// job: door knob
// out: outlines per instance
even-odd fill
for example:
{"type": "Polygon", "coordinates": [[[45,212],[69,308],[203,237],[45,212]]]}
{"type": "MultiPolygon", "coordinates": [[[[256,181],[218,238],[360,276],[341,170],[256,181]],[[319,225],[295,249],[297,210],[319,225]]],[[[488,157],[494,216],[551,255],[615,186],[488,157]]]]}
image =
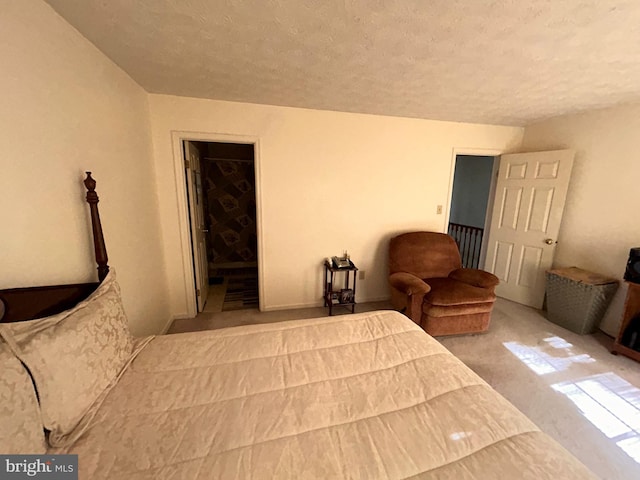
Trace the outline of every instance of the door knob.
{"type": "Polygon", "coordinates": [[[548,245],[552,245],[554,243],[552,239],[550,238],[548,238],[544,240],[544,244],[545,243],[548,245]]]}

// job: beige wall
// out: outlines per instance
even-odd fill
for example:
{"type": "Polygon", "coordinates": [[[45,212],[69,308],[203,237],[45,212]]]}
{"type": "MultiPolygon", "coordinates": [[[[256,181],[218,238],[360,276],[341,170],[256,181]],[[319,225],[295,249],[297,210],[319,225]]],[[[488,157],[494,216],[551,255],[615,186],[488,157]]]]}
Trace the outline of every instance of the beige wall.
{"type": "MultiPolygon", "coordinates": [[[[640,246],[640,226],[638,222],[638,179],[640,175],[640,163],[638,156],[637,138],[640,131],[640,105],[632,105],[555,118],[529,126],[525,130],[523,149],[530,151],[569,147],[577,151],[554,265],[560,267],[574,265],[622,279],[630,247],[640,246]]],[[[611,334],[617,334],[625,289],[621,287],[605,318],[601,328],[611,334]]]]}
{"type": "Polygon", "coordinates": [[[178,207],[182,193],[177,194],[171,131],[183,131],[253,136],[259,139],[259,164],[261,181],[264,297],[264,308],[276,309],[319,304],[322,290],[322,259],[347,249],[357,266],[366,271],[366,279],[358,284],[358,301],[388,298],[386,252],[389,237],[400,232],[419,229],[443,231],[446,215],[436,215],[436,205],[441,204],[447,208],[453,148],[514,150],[520,147],[523,131],[519,128],[476,125],[216,101],[150,94],[151,120],[167,271],[173,314],[181,317],[187,313],[188,296],[185,291],[178,207]]]}
{"type": "Polygon", "coordinates": [[[135,334],[161,331],[169,318],[165,303],[166,291],[149,130],[147,93],[42,1],[3,0],[0,18],[0,89],[2,96],[0,111],[1,172],[0,177],[0,267],[0,288],[87,281],[95,278],[88,212],[81,181],[85,170],[92,170],[98,183],[102,219],[111,265],[116,267],[122,288],[125,307],[135,334]]]}
{"type": "MultiPolygon", "coordinates": [[[[159,333],[171,316],[185,316],[188,300],[185,285],[178,208],[184,199],[176,184],[171,136],[173,130],[251,136],[259,139],[265,308],[272,309],[318,304],[321,290],[321,260],[346,248],[367,277],[358,287],[358,301],[387,298],[386,247],[389,236],[413,229],[443,230],[446,214],[436,215],[436,204],[448,205],[453,149],[463,152],[541,150],[572,147],[577,156],[556,258],[556,266],[576,265],[621,278],[629,248],[640,244],[639,229],[634,222],[635,184],[640,172],[633,135],[640,128],[640,104],[557,118],[526,127],[522,149],[523,129],[265,106],[148,94],[43,2],[6,0],[0,18],[0,59],[2,63],[0,121],[2,152],[0,183],[0,266],[0,288],[92,280],[95,276],[82,178],[84,170],[93,169],[102,201],[100,205],[111,263],[118,271],[125,304],[135,334],[159,333]],[[152,161],[150,130],[154,152],[152,161]]],[[[623,290],[606,316],[604,329],[615,334],[623,297],[623,290]]]]}

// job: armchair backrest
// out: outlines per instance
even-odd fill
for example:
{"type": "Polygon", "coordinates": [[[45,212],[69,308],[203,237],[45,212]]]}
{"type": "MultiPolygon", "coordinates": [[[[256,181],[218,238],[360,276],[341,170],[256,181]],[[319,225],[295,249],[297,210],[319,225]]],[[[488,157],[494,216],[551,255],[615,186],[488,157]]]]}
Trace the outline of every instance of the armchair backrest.
{"type": "Polygon", "coordinates": [[[454,239],[448,234],[432,232],[412,232],[399,235],[391,239],[389,250],[389,264],[390,274],[398,272],[407,272],[415,275],[422,279],[431,278],[447,277],[450,272],[462,266],[459,251],[454,239]]]}

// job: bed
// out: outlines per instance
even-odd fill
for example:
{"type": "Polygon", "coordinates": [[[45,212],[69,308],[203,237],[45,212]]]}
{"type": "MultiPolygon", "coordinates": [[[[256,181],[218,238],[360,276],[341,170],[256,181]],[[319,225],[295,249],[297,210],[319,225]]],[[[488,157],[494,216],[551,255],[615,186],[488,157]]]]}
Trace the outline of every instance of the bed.
{"type": "Polygon", "coordinates": [[[0,291],[4,314],[0,328],[0,360],[4,372],[0,384],[0,446],[17,453],[78,454],[80,479],[372,478],[489,479],[586,479],[595,477],[579,462],[435,340],[407,318],[393,310],[144,338],[130,338],[114,271],[109,269],[98,216],[94,181],[88,181],[99,283],[0,291]]]}

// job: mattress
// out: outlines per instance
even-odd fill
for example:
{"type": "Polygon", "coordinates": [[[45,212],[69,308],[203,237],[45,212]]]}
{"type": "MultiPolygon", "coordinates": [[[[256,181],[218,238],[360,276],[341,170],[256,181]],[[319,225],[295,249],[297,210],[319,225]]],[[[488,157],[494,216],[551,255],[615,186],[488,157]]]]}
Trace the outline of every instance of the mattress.
{"type": "Polygon", "coordinates": [[[390,310],[370,313],[239,327],[156,337],[141,351],[103,401],[85,432],[69,447],[49,450],[49,453],[78,453],[80,479],[193,479],[334,478],[383,479],[425,478],[444,479],[580,479],[595,478],[587,469],[441,345],[404,316],[390,310]]]}

